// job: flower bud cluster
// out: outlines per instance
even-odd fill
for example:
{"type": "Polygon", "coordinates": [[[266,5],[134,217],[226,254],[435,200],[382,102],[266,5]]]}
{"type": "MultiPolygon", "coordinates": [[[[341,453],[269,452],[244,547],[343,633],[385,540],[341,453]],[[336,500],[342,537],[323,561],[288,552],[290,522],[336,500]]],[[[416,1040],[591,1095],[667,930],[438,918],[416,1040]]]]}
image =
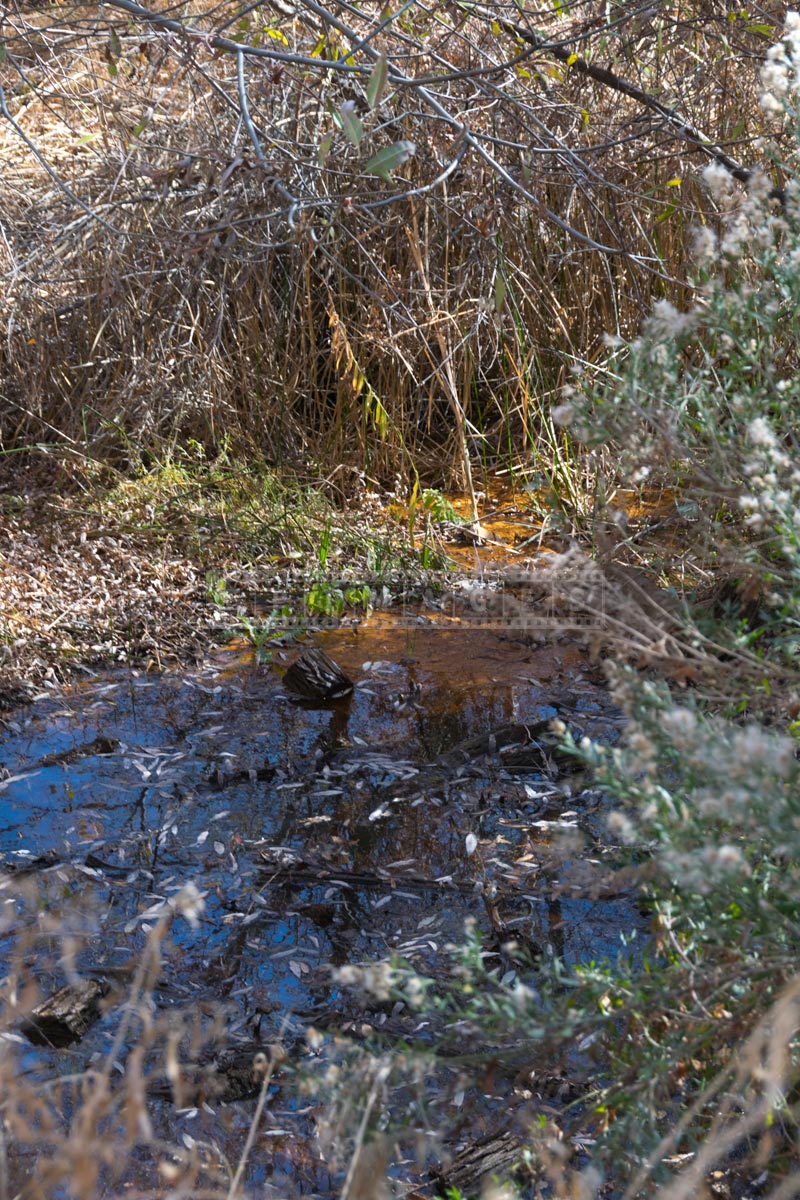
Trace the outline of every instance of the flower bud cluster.
{"type": "Polygon", "coordinates": [[[795,102],[798,82],[797,64],[800,60],[800,14],[791,11],[786,14],[783,38],[769,49],[765,63],[761,71],[761,81],[764,87],[760,102],[765,112],[781,116],[795,102]]]}
{"type": "MultiPolygon", "coordinates": [[[[770,528],[780,539],[779,550],[796,568],[800,563],[800,468],[794,458],[784,449],[768,419],[762,415],[751,420],[747,428],[749,452],[743,468],[749,490],[739,498],[740,507],[746,513],[745,524],[757,533],[770,528]]],[[[779,392],[787,389],[781,389],[781,380],[776,387],[779,392]]]]}

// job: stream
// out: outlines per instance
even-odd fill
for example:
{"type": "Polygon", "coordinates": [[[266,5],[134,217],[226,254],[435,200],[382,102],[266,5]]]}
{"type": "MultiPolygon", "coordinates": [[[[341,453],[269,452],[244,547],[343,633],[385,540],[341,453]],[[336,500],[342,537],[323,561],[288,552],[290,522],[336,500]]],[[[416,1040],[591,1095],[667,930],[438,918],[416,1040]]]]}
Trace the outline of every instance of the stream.
{"type": "MultiPolygon", "coordinates": [[[[90,675],[76,687],[47,694],[0,719],[0,849],[6,917],[0,938],[3,972],[35,979],[37,994],[16,999],[28,1007],[79,977],[105,981],[100,1015],[66,1045],[22,1035],[6,988],[3,1026],[16,1069],[39,1097],[56,1077],[74,1077],[113,1053],[115,1079],[142,1024],[137,1016],[120,1040],[124,990],[165,902],[191,880],[205,901],[195,928],[178,918],[161,945],[161,967],[149,987],[149,1020],[181,1013],[182,1054],[199,1028],[231,1057],[225,1085],[190,1090],[175,1104],[161,1067],[150,1069],[149,1135],[197,1157],[202,1178],[220,1187],[221,1162],[238,1163],[260,1087],[250,1077],[254,1046],[282,1044],[310,1077],[330,1075],[330,1059],[307,1032],[404,1037],[421,1026],[401,1005],[379,1004],[340,987],[333,969],[399,955],[423,974],[436,974],[447,945],[462,942],[468,917],[490,942],[507,936],[568,964],[618,955],[624,939],[648,927],[632,895],[597,897],[571,880],[569,862],[548,870],[546,848],[565,831],[580,839],[578,881],[605,853],[607,800],[540,751],[537,730],[557,716],[576,734],[613,743],[623,725],[602,684],[602,673],[569,638],[541,643],[516,630],[464,627],[435,613],[401,618],[390,609],[278,648],[264,665],[244,643],[219,650],[197,670],[154,675],[130,670],[90,675]],[[351,697],[314,707],[291,696],[281,681],[286,667],[311,644],[321,646],[356,683],[351,697]]],[[[279,1070],[271,1081],[263,1118],[241,1184],[261,1197],[340,1196],[345,1170],[318,1133],[326,1118],[312,1087],[279,1070]]],[[[511,1094],[500,1087],[483,1107],[456,1080],[449,1100],[462,1146],[485,1134],[511,1094]]],[[[110,1178],[160,1195],[164,1158],[142,1136],[110,1178]]],[[[13,1196],[41,1150],[34,1140],[9,1153],[13,1196]]],[[[392,1178],[432,1195],[425,1169],[386,1163],[392,1178]]],[[[450,1086],[432,1075],[431,1092],[450,1086]]]]}

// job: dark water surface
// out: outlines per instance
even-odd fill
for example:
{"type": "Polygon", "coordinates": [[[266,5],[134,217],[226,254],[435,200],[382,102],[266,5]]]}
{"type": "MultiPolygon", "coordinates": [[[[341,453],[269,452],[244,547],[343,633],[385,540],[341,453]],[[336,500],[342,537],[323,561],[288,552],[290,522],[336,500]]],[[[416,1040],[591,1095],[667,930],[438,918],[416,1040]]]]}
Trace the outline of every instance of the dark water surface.
{"type": "MultiPolygon", "coordinates": [[[[271,665],[259,665],[247,650],[227,650],[197,671],[159,676],[123,671],[95,677],[7,716],[0,726],[0,856],[12,888],[28,887],[0,942],[7,966],[20,936],[42,996],[69,979],[61,912],[75,933],[77,973],[117,980],[141,950],[158,905],[191,880],[206,903],[196,929],[177,919],[162,949],[163,969],[151,995],[155,1012],[191,1009],[198,1020],[221,1021],[231,1044],[278,1040],[303,1047],[308,1025],[391,1023],[397,1012],[385,1005],[363,1014],[333,981],[330,968],[400,954],[423,972],[436,971],[447,944],[462,942],[468,916],[491,936],[484,894],[493,884],[514,895],[508,919],[531,943],[569,963],[618,954],[623,935],[645,927],[633,898],[588,899],[539,887],[538,850],[566,829],[583,833],[587,861],[599,854],[604,835],[604,797],[534,771],[510,771],[491,753],[447,778],[425,766],[463,740],[502,726],[560,715],[577,733],[614,741],[621,724],[592,667],[571,643],[537,646],[498,630],[443,628],[434,622],[397,623],[387,613],[360,626],[326,633],[314,639],[357,681],[352,699],[321,708],[306,707],[288,696],[280,677],[301,646],[276,654],[271,665]],[[288,854],[295,857],[296,870],[280,869],[288,854]]],[[[321,1112],[301,1090],[276,1083],[244,1181],[258,1196],[339,1195],[345,1166],[325,1160],[315,1135],[321,1112]]],[[[236,1163],[256,1101],[200,1102],[177,1112],[167,1099],[152,1102],[160,1135],[186,1145],[208,1139],[236,1163]]],[[[112,1003],[84,1037],[66,1049],[19,1047],[20,1067],[41,1080],[82,1070],[109,1052],[124,1005],[112,1003]]],[[[128,1165],[134,1181],[145,1187],[153,1164],[145,1151],[128,1165]]]]}

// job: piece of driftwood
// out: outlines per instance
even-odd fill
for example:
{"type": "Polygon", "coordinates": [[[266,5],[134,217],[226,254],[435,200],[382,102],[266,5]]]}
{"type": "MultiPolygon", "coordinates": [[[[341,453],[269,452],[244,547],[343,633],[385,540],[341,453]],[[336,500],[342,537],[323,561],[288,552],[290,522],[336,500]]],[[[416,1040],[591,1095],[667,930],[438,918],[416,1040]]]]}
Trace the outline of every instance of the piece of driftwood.
{"type": "Polygon", "coordinates": [[[263,1046],[255,1045],[238,1047],[208,1054],[199,1061],[181,1063],[180,1068],[173,1079],[157,1078],[149,1084],[150,1095],[169,1098],[180,1108],[207,1103],[229,1103],[257,1096],[267,1075],[271,1076],[288,1055],[282,1046],[263,1046]]]}
{"type": "Polygon", "coordinates": [[[485,1135],[466,1146],[455,1155],[449,1166],[439,1168],[431,1172],[439,1194],[444,1196],[450,1188],[465,1196],[472,1196],[480,1193],[482,1181],[495,1177],[499,1180],[507,1179],[520,1159],[523,1145],[519,1135],[507,1129],[485,1135]]]}
{"type": "Polygon", "coordinates": [[[536,770],[555,776],[583,770],[583,764],[560,747],[560,737],[552,732],[550,718],[525,724],[516,723],[501,725],[494,729],[467,739],[439,756],[434,766],[449,772],[456,771],[482,757],[497,755],[500,764],[511,769],[536,770]]]}
{"type": "Polygon", "coordinates": [[[35,857],[14,859],[0,862],[0,871],[13,876],[22,876],[51,869],[61,864],[62,859],[55,850],[49,850],[41,855],[35,857]]]}
{"type": "Polygon", "coordinates": [[[114,753],[118,750],[120,743],[116,738],[100,736],[93,740],[65,750],[55,752],[44,757],[36,762],[35,769],[42,769],[57,765],[66,766],[86,757],[99,756],[106,756],[114,753]]]}
{"type": "Polygon", "coordinates": [[[75,985],[66,985],[37,1005],[21,1025],[21,1031],[33,1044],[65,1047],[80,1039],[100,1014],[100,1002],[109,993],[110,985],[104,981],[88,978],[75,985]]]}
{"type": "Polygon", "coordinates": [[[260,857],[270,875],[268,882],[280,883],[288,879],[319,884],[333,882],[344,884],[350,887],[381,888],[388,891],[398,885],[421,893],[453,890],[471,894],[474,890],[474,883],[468,879],[456,879],[448,875],[441,879],[427,878],[415,873],[383,870],[379,868],[375,871],[357,871],[345,865],[339,865],[311,856],[303,857],[282,847],[265,847],[260,852],[260,857]]]}
{"type": "MultiPolygon", "coordinates": [[[[288,881],[316,884],[337,883],[354,888],[380,888],[389,891],[398,886],[421,894],[453,891],[472,895],[476,889],[472,878],[455,878],[449,875],[438,878],[428,878],[411,871],[394,871],[378,868],[374,871],[358,871],[344,864],[337,864],[312,856],[303,857],[283,847],[264,847],[259,852],[263,870],[268,871],[268,879],[259,881],[262,889],[273,884],[277,886],[288,881]]],[[[644,864],[599,876],[588,887],[568,878],[556,884],[543,873],[540,885],[530,882],[529,890],[542,898],[564,896],[570,899],[609,900],[629,898],[642,881],[651,877],[655,873],[644,864]]],[[[498,886],[497,901],[513,897],[514,885],[505,888],[498,886]]]]}
{"type": "Polygon", "coordinates": [[[283,681],[286,688],[302,699],[313,702],[327,702],[343,698],[353,692],[354,683],[325,652],[319,648],[312,648],[301,655],[286,671],[283,681]]]}
{"type": "Polygon", "coordinates": [[[500,911],[501,894],[494,889],[485,886],[483,890],[483,900],[496,942],[502,951],[504,947],[516,947],[507,951],[511,957],[518,957],[531,960],[539,960],[543,954],[543,947],[524,927],[516,924],[512,928],[500,911]]]}

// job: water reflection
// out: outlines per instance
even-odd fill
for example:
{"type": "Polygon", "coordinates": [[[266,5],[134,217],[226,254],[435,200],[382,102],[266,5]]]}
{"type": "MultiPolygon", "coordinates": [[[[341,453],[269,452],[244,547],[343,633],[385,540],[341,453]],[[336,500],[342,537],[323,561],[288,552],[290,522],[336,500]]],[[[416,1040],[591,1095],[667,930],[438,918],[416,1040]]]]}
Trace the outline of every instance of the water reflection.
{"type": "MultiPolygon", "coordinates": [[[[154,992],[161,1009],[223,1004],[229,1028],[266,1038],[301,1032],[309,1020],[329,1019],[341,1001],[332,987],[330,967],[398,952],[422,970],[436,970],[446,944],[461,942],[467,916],[493,936],[484,895],[491,884],[507,898],[502,920],[533,943],[569,963],[618,953],[621,933],[644,926],[632,898],[591,899],[541,886],[542,874],[527,868],[575,806],[589,840],[601,829],[597,796],[590,804],[554,787],[534,771],[514,774],[491,752],[450,773],[430,765],[464,739],[514,722],[535,722],[559,713],[597,737],[615,738],[619,721],[575,646],[533,647],[498,630],[447,631],[422,625],[413,638],[384,614],[372,624],[323,634],[324,648],[358,684],[351,698],[317,709],[292,701],[280,682],[290,652],[264,667],[243,656],[217,659],[196,672],[159,676],[117,672],[39,702],[7,720],[0,748],[2,770],[0,855],[17,880],[26,865],[35,884],[31,912],[59,912],[70,897],[81,940],[75,964],[86,973],[120,971],[143,944],[146,928],[138,914],[192,879],[205,895],[206,911],[196,932],[177,922],[164,949],[166,969],[154,992]],[[295,855],[295,868],[284,871],[278,853],[295,855]]],[[[294,1120],[281,1153],[276,1139],[273,1171],[309,1181],[324,1195],[331,1182],[309,1159],[307,1122],[294,1120]]],[[[29,953],[43,991],[62,981],[63,944],[42,941],[32,914],[29,953]]],[[[79,1046],[81,1062],[106,1049],[120,1018],[113,1006],[79,1046]]],[[[67,1072],[71,1060],[37,1050],[32,1059],[52,1072],[67,1072]]],[[[165,1107],[170,1137],[181,1126],[165,1107]]],[[[263,1160],[253,1168],[252,1187],[263,1177],[263,1160]]]]}

